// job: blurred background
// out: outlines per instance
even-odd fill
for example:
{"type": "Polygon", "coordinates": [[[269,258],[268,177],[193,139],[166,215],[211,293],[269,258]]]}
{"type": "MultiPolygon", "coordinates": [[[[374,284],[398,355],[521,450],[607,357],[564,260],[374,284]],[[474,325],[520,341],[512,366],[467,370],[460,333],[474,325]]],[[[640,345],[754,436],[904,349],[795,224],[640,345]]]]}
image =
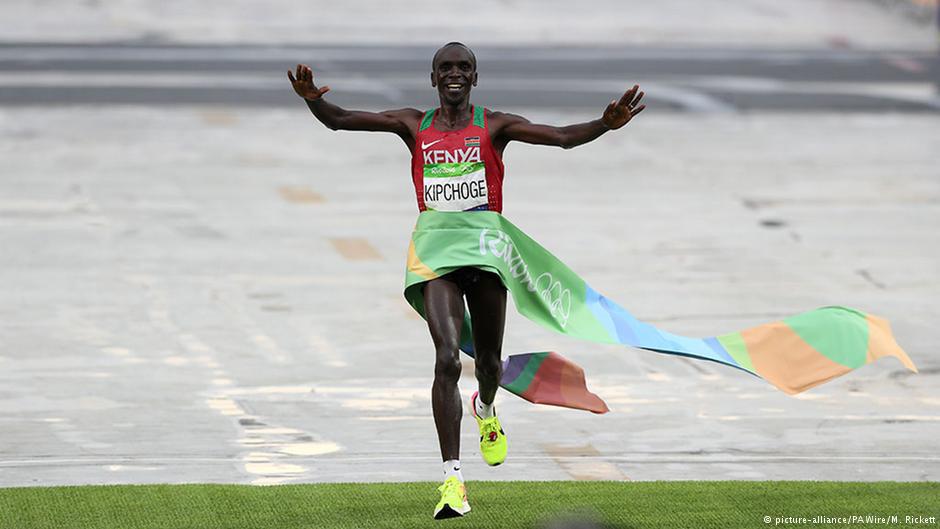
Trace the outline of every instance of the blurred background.
{"type": "MultiPolygon", "coordinates": [[[[654,2],[489,0],[446,6],[439,2],[306,2],[91,0],[81,2],[5,0],[0,8],[0,298],[0,486],[106,483],[210,482],[272,484],[293,482],[439,480],[439,454],[429,405],[434,356],[426,328],[401,298],[405,253],[416,213],[406,148],[392,135],[331,132],[315,120],[286,80],[286,70],[305,62],[336,104],[364,110],[438,106],[429,79],[431,56],[446,41],[463,41],[477,53],[480,76],[473,102],[558,126],[598,118],[607,102],[638,82],[648,109],[625,128],[570,151],[515,144],[506,149],[505,214],[610,298],[645,320],[677,333],[711,337],[825,305],[847,305],[891,319],[899,342],[921,369],[915,376],[888,358],[794,398],[731,368],[624,348],[587,344],[551,334],[510,312],[504,354],[556,349],[585,367],[589,386],[611,405],[605,416],[528,404],[505,392],[497,400],[511,444],[508,464],[490,470],[478,459],[473,421],[464,421],[463,469],[467,479],[751,479],[938,480],[940,403],[936,322],[940,317],[940,65],[937,0],[662,0],[654,2]]],[[[475,388],[469,360],[460,385],[467,397],[475,388]]]]}

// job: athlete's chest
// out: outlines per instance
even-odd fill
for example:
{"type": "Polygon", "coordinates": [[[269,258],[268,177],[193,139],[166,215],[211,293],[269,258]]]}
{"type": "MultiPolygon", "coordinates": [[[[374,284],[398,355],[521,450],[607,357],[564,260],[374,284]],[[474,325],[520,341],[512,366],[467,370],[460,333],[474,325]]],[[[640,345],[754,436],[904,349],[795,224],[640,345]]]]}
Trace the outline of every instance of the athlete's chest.
{"type": "Polygon", "coordinates": [[[486,132],[465,130],[449,133],[433,133],[420,136],[416,151],[419,156],[420,178],[424,204],[427,209],[442,211],[463,211],[479,209],[487,209],[489,201],[486,177],[486,164],[481,152],[481,134],[486,132]]]}
{"type": "Polygon", "coordinates": [[[485,123],[482,117],[482,108],[474,112],[474,119],[451,130],[442,130],[434,126],[433,117],[430,111],[417,136],[414,154],[415,185],[421,197],[421,202],[426,209],[441,211],[460,211],[489,209],[489,192],[487,180],[487,156],[484,150],[488,144],[485,123]]]}
{"type": "Polygon", "coordinates": [[[428,164],[482,162],[481,148],[485,131],[480,129],[476,130],[463,129],[458,131],[445,132],[437,131],[424,131],[418,135],[416,143],[416,151],[423,163],[428,164]]]}

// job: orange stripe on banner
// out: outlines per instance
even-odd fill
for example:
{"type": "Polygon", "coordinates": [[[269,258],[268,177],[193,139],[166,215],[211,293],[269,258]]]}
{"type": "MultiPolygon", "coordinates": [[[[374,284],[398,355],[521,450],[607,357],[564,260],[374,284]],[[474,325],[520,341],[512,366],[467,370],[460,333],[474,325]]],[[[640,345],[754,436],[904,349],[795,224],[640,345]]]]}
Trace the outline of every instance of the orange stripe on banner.
{"type": "Polygon", "coordinates": [[[888,321],[879,317],[867,313],[866,317],[869,327],[869,334],[868,349],[866,363],[872,362],[880,357],[891,356],[898,358],[903,365],[908,369],[916,373],[919,371],[913,362],[897,343],[894,338],[888,321]]]}
{"type": "Polygon", "coordinates": [[[571,406],[588,409],[595,413],[605,413],[609,410],[604,402],[592,394],[586,392],[586,382],[583,369],[570,362],[564,362],[560,376],[561,390],[564,398],[571,406]]]}
{"type": "Polygon", "coordinates": [[[748,352],[755,369],[760,376],[788,394],[796,394],[826,382],[848,372],[851,368],[832,361],[807,343],[788,326],[782,322],[776,322],[741,331],[741,335],[747,347],[748,352]]]}
{"type": "Polygon", "coordinates": [[[562,394],[560,385],[561,379],[558,360],[552,358],[553,352],[550,352],[548,357],[540,364],[536,375],[532,380],[524,394],[530,398],[532,402],[536,403],[566,406],[567,402],[564,395],[562,394]]]}
{"type": "Polygon", "coordinates": [[[584,409],[600,414],[607,413],[609,409],[604,401],[589,391],[586,386],[586,382],[583,370],[556,352],[550,352],[548,357],[542,363],[538,371],[538,376],[534,378],[530,386],[523,394],[534,403],[550,404],[577,409],[584,409]]]}
{"type": "Polygon", "coordinates": [[[437,274],[420,260],[416,254],[416,249],[413,239],[409,245],[407,261],[407,270],[427,280],[438,278],[437,274]]]}
{"type": "Polygon", "coordinates": [[[573,403],[580,400],[581,392],[579,388],[585,385],[583,370],[569,363],[566,363],[561,366],[559,377],[560,392],[564,401],[573,403]]]}

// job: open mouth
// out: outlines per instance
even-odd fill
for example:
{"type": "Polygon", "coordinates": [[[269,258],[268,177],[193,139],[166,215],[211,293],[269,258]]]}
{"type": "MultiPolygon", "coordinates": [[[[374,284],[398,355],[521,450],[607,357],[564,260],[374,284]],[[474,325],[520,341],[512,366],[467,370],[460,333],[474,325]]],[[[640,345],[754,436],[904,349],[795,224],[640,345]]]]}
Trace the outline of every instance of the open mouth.
{"type": "Polygon", "coordinates": [[[451,83],[446,85],[445,86],[447,90],[447,91],[456,92],[462,90],[463,86],[462,84],[456,83],[451,83]]]}

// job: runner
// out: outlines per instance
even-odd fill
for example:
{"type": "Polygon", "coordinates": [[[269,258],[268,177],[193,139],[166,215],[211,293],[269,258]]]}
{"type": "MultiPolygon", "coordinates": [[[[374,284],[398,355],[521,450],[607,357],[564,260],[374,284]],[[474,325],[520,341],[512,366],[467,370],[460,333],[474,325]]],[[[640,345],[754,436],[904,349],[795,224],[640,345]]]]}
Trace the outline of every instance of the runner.
{"type": "MultiPolygon", "coordinates": [[[[638,104],[644,95],[637,84],[609,103],[599,119],[563,127],[535,124],[520,116],[491,110],[470,103],[470,92],[478,81],[476,57],[463,43],[451,42],[438,49],[432,60],[431,84],[438,92],[440,107],[424,112],[410,108],[376,113],[346,110],[323,99],[330,87],[314,85],[312,69],[299,63],[295,72],[287,71],[295,92],[304,99],[314,116],[331,130],[359,130],[396,133],[412,153],[412,175],[419,211],[502,211],[503,151],[510,141],[570,148],[592,141],[608,131],[621,128],[646,107],[638,104]]],[[[436,519],[461,516],[470,511],[459,460],[459,437],[462,408],[457,384],[460,374],[460,333],[464,318],[464,297],[473,322],[472,337],[478,390],[470,398],[470,409],[480,429],[480,451],[487,465],[500,465],[507,456],[507,440],[493,404],[502,377],[502,349],[507,291],[498,274],[467,266],[424,283],[423,304],[436,355],[432,396],[432,407],[443,461],[444,483],[439,489],[442,496],[433,513],[436,519]]]]}

